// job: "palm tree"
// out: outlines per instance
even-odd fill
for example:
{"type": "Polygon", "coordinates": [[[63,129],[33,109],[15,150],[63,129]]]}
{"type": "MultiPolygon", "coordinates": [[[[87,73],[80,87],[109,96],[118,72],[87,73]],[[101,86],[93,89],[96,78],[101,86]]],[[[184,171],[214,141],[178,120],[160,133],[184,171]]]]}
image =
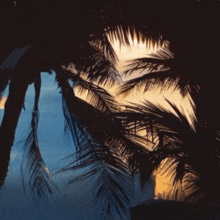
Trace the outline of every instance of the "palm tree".
{"type": "MultiPolygon", "coordinates": [[[[101,198],[108,196],[106,211],[111,214],[114,209],[120,214],[126,208],[129,199],[126,192],[117,181],[122,180],[127,187],[130,176],[125,164],[120,156],[122,148],[121,149],[122,141],[120,135],[120,123],[112,121],[111,114],[114,109],[116,110],[117,106],[112,96],[99,86],[93,83],[93,81],[100,83],[115,83],[117,79],[117,74],[109,61],[109,70],[106,65],[108,60],[103,55],[102,58],[106,60],[98,59],[94,66],[89,64],[94,61],[90,60],[86,69],[86,63],[82,67],[84,71],[92,67],[92,71],[87,71],[87,82],[81,75],[80,68],[75,72],[70,72],[64,68],[60,67],[56,69],[56,79],[61,91],[63,98],[63,103],[64,115],[72,135],[77,152],[76,160],[81,162],[76,166],[70,166],[65,169],[70,169],[74,170],[77,168],[90,167],[86,174],[77,178],[81,179],[90,176],[97,178],[97,194],[101,198]],[[68,80],[72,80],[74,84],[83,91],[88,91],[88,96],[91,100],[89,104],[81,100],[74,95],[73,89],[69,84],[68,80]],[[110,185],[106,189],[104,184],[110,185]],[[103,69],[101,75],[99,69],[103,69]],[[97,70],[99,75],[96,74],[97,70]]],[[[41,84],[40,73],[32,77],[36,77],[34,82],[35,90],[35,101],[32,116],[31,129],[25,142],[26,153],[25,154],[25,159],[22,166],[22,174],[29,178],[29,184],[34,195],[42,196],[46,193],[52,193],[55,186],[51,180],[47,172],[46,166],[40,153],[40,149],[37,136],[38,120],[38,104],[41,84]]],[[[12,77],[10,83],[8,101],[5,107],[5,112],[2,125],[2,132],[6,130],[6,126],[10,132],[15,132],[17,121],[12,121],[11,117],[7,116],[7,112],[9,111],[8,115],[12,114],[12,110],[8,110],[14,106],[14,102],[19,102],[20,106],[15,106],[21,110],[24,102],[25,93],[29,83],[24,80],[17,85],[12,86],[12,82],[20,82],[12,77]],[[25,83],[26,87],[23,88],[24,93],[20,97],[21,91],[17,90],[13,93],[13,88],[20,87],[25,83]],[[7,123],[9,121],[14,124],[9,127],[7,123]],[[9,105],[11,99],[13,104],[9,105]],[[14,97],[13,100],[10,96],[14,97]]],[[[1,159],[3,169],[1,171],[3,174],[2,183],[6,176],[8,167],[10,151],[3,149],[4,153],[1,159]]],[[[13,143],[3,139],[2,142],[5,146],[10,148],[13,143]]],[[[17,120],[21,112],[17,112],[17,120]]],[[[95,55],[102,55],[97,51],[95,55]]],[[[124,142],[129,140],[124,137],[124,142]]]]}
{"type": "MultiPolygon", "coordinates": [[[[175,21],[172,16],[168,16],[169,10],[169,6],[166,7],[160,18],[165,18],[161,22],[165,27],[163,38],[170,40],[170,49],[173,53],[162,51],[158,54],[152,54],[152,58],[145,58],[137,59],[130,63],[129,67],[125,74],[129,75],[138,70],[148,70],[149,74],[146,74],[131,80],[122,86],[121,90],[121,94],[127,94],[135,88],[145,87],[145,90],[152,86],[172,87],[175,82],[175,88],[181,89],[183,96],[189,92],[196,106],[196,115],[197,121],[195,125],[196,133],[194,136],[188,134],[187,130],[185,131],[178,131],[178,125],[175,132],[189,135],[189,140],[183,142],[188,143],[191,149],[188,153],[191,158],[190,167],[193,169],[197,176],[196,180],[191,180],[191,187],[195,187],[195,192],[188,196],[185,200],[210,204],[219,204],[219,195],[218,188],[219,180],[214,176],[218,176],[219,170],[219,145],[218,141],[219,121],[219,105],[217,104],[219,97],[219,86],[215,79],[219,69],[219,56],[216,50],[219,50],[219,45],[216,41],[216,37],[218,26],[213,25],[214,21],[218,19],[218,13],[219,5],[216,1],[209,4],[205,2],[201,3],[194,2],[180,8],[175,7],[176,13],[174,11],[175,21]],[[210,54],[210,57],[206,57],[205,54],[210,54]],[[165,20],[169,18],[169,23],[165,20]],[[214,5],[216,8],[211,10],[214,5]],[[185,13],[187,17],[182,16],[185,13]],[[196,9],[196,17],[194,15],[196,9]],[[206,16],[203,16],[205,11],[206,16]]],[[[164,114],[157,112],[161,117],[165,118],[164,114]]],[[[177,174],[182,175],[180,170],[176,170],[177,174]]],[[[156,154],[151,161],[155,161],[156,154]]],[[[184,166],[189,162],[183,162],[184,166]]]]}
{"type": "MultiPolygon", "coordinates": [[[[56,10],[48,15],[45,11],[41,12],[40,4],[30,5],[28,2],[24,1],[17,3],[12,2],[4,6],[10,6],[12,14],[10,20],[5,10],[3,14],[8,19],[6,24],[1,24],[3,29],[6,25],[10,25],[7,29],[3,40],[10,36],[13,30],[16,39],[12,38],[12,46],[3,45],[2,55],[1,56],[3,60],[6,59],[5,54],[10,53],[10,48],[24,48],[24,46],[30,45],[31,49],[21,58],[13,71],[4,67],[1,69],[0,94],[1,97],[8,83],[10,82],[9,96],[5,108],[5,112],[1,127],[0,136],[2,149],[5,153],[1,154],[2,167],[4,167],[1,176],[1,186],[7,171],[8,161],[10,153],[10,147],[13,143],[15,131],[19,115],[22,107],[25,94],[29,84],[39,82],[40,72],[43,71],[50,72],[51,69],[56,69],[61,67],[61,65],[70,63],[71,60],[77,65],[78,71],[83,71],[85,67],[82,65],[84,59],[88,59],[92,56],[98,56],[100,53],[89,43],[98,36],[89,36],[89,34],[96,33],[92,24],[95,24],[94,19],[88,27],[81,30],[80,25],[85,25],[84,21],[88,25],[87,21],[91,15],[87,15],[78,23],[74,22],[64,27],[62,25],[67,23],[65,19],[71,19],[67,16],[57,20],[55,16],[59,13],[68,12],[65,6],[63,10],[59,8],[58,9],[59,3],[53,3],[54,7],[51,8],[56,10]],[[64,33],[55,39],[57,29],[64,33]],[[69,30],[70,27],[74,29],[77,34],[71,34],[69,30]],[[54,27],[55,22],[58,26],[58,28],[54,27]],[[50,20],[52,15],[54,20],[50,20]],[[36,21],[34,18],[40,18],[36,21]],[[68,44],[72,44],[72,48],[70,49],[71,46],[68,44]],[[53,41],[48,40],[54,38],[53,41]],[[68,46],[70,50],[66,50],[68,46]],[[12,109],[16,109],[14,113],[12,109]],[[42,30],[45,33],[42,35],[42,30]],[[77,50],[77,53],[72,52],[77,50]]],[[[110,44],[105,36],[101,37],[105,43],[98,46],[107,56],[107,54],[114,60],[115,57],[110,46],[110,44]]],[[[86,70],[91,73],[89,77],[93,78],[97,77],[96,70],[86,70]]],[[[81,10],[78,14],[84,14],[85,6],[83,2],[81,10]]],[[[44,6],[46,10],[52,6],[50,1],[44,6]]],[[[93,66],[95,63],[95,59],[93,59],[89,65],[93,66]]],[[[103,78],[99,79],[105,81],[105,78],[103,73],[103,78]]],[[[104,59],[100,65],[104,64],[105,60],[104,59]]],[[[104,67],[105,71],[108,67],[104,67]]]]}
{"type": "MultiPolygon", "coordinates": [[[[51,193],[55,186],[51,181],[46,169],[46,166],[41,155],[37,136],[38,118],[38,105],[40,93],[41,81],[40,71],[46,71],[50,73],[51,68],[55,70],[57,82],[60,88],[63,96],[64,110],[64,114],[73,137],[77,151],[77,160],[81,161],[79,167],[92,166],[92,170],[87,171],[86,177],[92,174],[94,178],[98,176],[97,185],[97,194],[99,198],[108,197],[106,209],[108,213],[112,213],[112,209],[121,214],[126,207],[129,199],[125,191],[118,182],[121,179],[126,187],[130,176],[125,164],[121,158],[122,150],[122,142],[134,148],[137,147],[130,141],[126,137],[120,138],[120,124],[112,120],[110,115],[113,109],[117,108],[113,98],[105,90],[97,85],[102,84],[110,86],[117,82],[119,77],[114,67],[114,62],[115,56],[109,44],[106,36],[102,36],[101,42],[93,43],[94,39],[100,38],[87,36],[86,40],[76,39],[75,48],[78,54],[73,56],[70,60],[70,54],[66,55],[66,51],[57,51],[68,58],[68,62],[65,57],[60,58],[48,56],[51,49],[47,50],[43,49],[41,45],[33,39],[31,46],[22,47],[13,51],[4,61],[2,66],[1,96],[9,83],[9,95],[5,107],[5,111],[1,127],[0,135],[1,155],[0,161],[1,165],[1,185],[3,184],[7,173],[10,156],[10,149],[13,143],[18,120],[24,101],[26,92],[29,85],[33,83],[35,88],[35,101],[32,116],[31,129],[25,142],[26,152],[26,157],[22,166],[22,174],[29,176],[29,183],[32,190],[36,195],[41,196],[47,193],[51,193]],[[80,90],[88,91],[88,96],[93,107],[87,104],[75,96],[68,80],[72,80],[75,86],[80,86],[80,90]],[[75,66],[75,72],[64,71],[64,65],[71,61],[75,66]],[[13,54],[19,57],[16,65],[10,65],[7,61],[15,62],[13,54]],[[103,184],[108,184],[107,189],[103,184]]],[[[61,50],[56,48],[63,45],[56,45],[55,50],[61,50]]],[[[84,36],[85,32],[80,34],[84,36]]]]}
{"type": "MultiPolygon", "coordinates": [[[[217,185],[220,181],[214,178],[219,171],[217,152],[219,151],[217,136],[219,129],[219,107],[215,104],[219,94],[214,75],[218,69],[218,56],[207,57],[206,54],[214,54],[218,49],[218,39],[215,34],[218,30],[218,8],[217,1],[215,11],[207,13],[211,6],[205,3],[188,3],[184,6],[176,5],[137,2],[134,7],[133,2],[118,1],[101,3],[97,1],[85,1],[74,7],[65,2],[48,1],[42,10],[40,2],[32,4],[24,0],[14,6],[10,3],[14,13],[11,19],[4,10],[1,16],[6,16],[9,31],[4,32],[4,39],[8,38],[14,30],[13,44],[4,46],[1,55],[1,60],[5,60],[10,52],[17,48],[23,51],[18,62],[13,71],[1,67],[0,90],[0,97],[9,83],[9,94],[0,131],[0,144],[1,148],[0,159],[1,166],[0,181],[2,186],[7,173],[11,146],[14,140],[15,131],[28,86],[34,82],[35,88],[35,99],[30,132],[26,142],[28,159],[26,165],[29,171],[39,169],[36,173],[29,172],[31,185],[38,195],[43,193],[42,188],[50,193],[53,185],[49,183],[48,173],[43,172],[43,177],[38,175],[40,171],[45,170],[45,165],[41,156],[37,139],[38,105],[40,90],[40,72],[55,70],[57,82],[62,92],[65,117],[77,148],[76,159],[82,162],[78,165],[65,167],[65,170],[92,166],[82,177],[88,177],[95,173],[99,176],[100,183],[112,182],[107,194],[115,195],[116,191],[118,196],[112,197],[116,204],[113,209],[125,208],[129,200],[125,191],[117,182],[113,173],[119,176],[127,183],[131,175],[140,173],[143,185],[154,170],[165,159],[170,157],[175,160],[169,160],[174,166],[175,184],[183,181],[186,173],[193,173],[196,178],[189,180],[190,187],[195,187],[194,192],[185,198],[191,201],[200,201],[206,203],[219,203],[218,198],[217,185]],[[173,116],[160,107],[147,104],[128,109],[126,113],[113,113],[117,108],[113,98],[99,85],[117,82],[118,76],[113,68],[117,58],[105,32],[111,33],[119,38],[121,44],[130,45],[126,33],[130,32],[133,39],[136,34],[140,41],[143,35],[152,37],[155,41],[161,38],[161,44],[168,40],[171,46],[172,53],[164,51],[149,58],[138,59],[131,63],[130,68],[125,74],[129,74],[136,70],[148,69],[150,73],[129,82],[121,87],[121,92],[126,94],[139,84],[143,84],[147,90],[149,85],[154,86],[163,85],[169,81],[174,82],[178,81],[177,87],[181,89],[183,95],[190,93],[195,103],[197,120],[195,133],[176,106],[169,103],[179,117],[173,116]],[[87,91],[92,100],[91,105],[77,98],[74,93],[68,81],[72,79],[74,86],[79,86],[82,91],[87,91]],[[153,133],[160,139],[154,151],[148,151],[142,147],[144,142],[156,144],[152,141],[153,133]],[[131,133],[131,128],[149,130],[151,134],[150,140],[131,133]],[[70,62],[74,63],[76,72],[70,72],[62,67],[67,66],[70,62]],[[48,184],[42,184],[41,178],[46,179],[48,184]],[[208,36],[212,34],[212,40],[208,41],[208,36]],[[215,100],[210,103],[210,95],[215,100]],[[198,16],[193,16],[196,9],[198,16]],[[206,163],[205,169],[200,165],[206,163]],[[205,9],[206,17],[202,16],[205,9]],[[210,108],[214,109],[210,115],[210,108]],[[121,25],[121,31],[117,25],[121,25]]],[[[103,185],[97,185],[97,195],[101,197],[107,193],[103,185]]],[[[107,203],[108,213],[113,208],[107,203]]],[[[1,23],[1,27],[5,29],[6,25],[1,23]]]]}

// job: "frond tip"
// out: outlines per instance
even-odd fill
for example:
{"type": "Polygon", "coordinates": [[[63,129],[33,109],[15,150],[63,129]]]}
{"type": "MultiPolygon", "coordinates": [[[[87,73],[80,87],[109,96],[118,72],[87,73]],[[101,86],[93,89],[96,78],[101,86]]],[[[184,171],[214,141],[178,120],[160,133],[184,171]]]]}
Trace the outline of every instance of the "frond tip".
{"type": "Polygon", "coordinates": [[[37,132],[39,117],[38,104],[40,93],[41,79],[40,81],[40,78],[36,80],[34,84],[35,88],[35,99],[34,108],[32,113],[31,130],[25,142],[25,147],[24,145],[25,153],[21,168],[21,172],[23,177],[23,184],[25,190],[25,181],[27,177],[29,185],[29,186],[34,196],[34,197],[38,197],[47,196],[47,193],[52,194],[54,189],[57,188],[50,177],[48,168],[44,162],[40,152],[38,141],[37,132]]]}

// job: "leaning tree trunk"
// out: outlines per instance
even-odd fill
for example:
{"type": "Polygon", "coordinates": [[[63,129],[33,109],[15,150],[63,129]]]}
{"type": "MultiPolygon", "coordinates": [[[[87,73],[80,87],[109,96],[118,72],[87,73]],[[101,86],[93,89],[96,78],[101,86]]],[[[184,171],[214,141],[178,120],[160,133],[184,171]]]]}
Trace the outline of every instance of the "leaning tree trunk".
{"type": "Polygon", "coordinates": [[[2,123],[0,129],[0,188],[3,184],[7,174],[10,157],[11,146],[12,146],[14,141],[16,128],[17,126],[18,121],[22,108],[24,101],[25,96],[28,86],[28,82],[25,82],[25,80],[17,79],[13,79],[10,84],[9,91],[9,95],[5,105],[5,109],[3,118],[2,123]]]}

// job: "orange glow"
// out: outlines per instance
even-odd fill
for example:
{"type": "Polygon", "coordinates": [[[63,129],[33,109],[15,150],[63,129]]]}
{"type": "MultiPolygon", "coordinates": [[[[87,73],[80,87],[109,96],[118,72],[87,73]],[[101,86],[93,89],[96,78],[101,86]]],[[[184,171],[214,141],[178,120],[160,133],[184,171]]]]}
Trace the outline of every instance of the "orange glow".
{"type": "Polygon", "coordinates": [[[161,171],[160,173],[156,173],[155,176],[155,186],[154,197],[155,199],[159,198],[160,193],[162,195],[166,194],[172,190],[172,187],[170,177],[167,177],[166,172],[165,174],[161,174],[161,171]]]}
{"type": "Polygon", "coordinates": [[[0,109],[4,109],[5,105],[5,103],[7,99],[4,95],[0,101],[0,109]]]}
{"type": "MultiPolygon", "coordinates": [[[[157,199],[163,198],[164,199],[170,199],[170,200],[174,199],[175,194],[177,189],[173,188],[172,182],[173,180],[173,175],[175,171],[175,164],[171,166],[168,165],[172,163],[172,160],[169,161],[169,163],[167,163],[168,161],[168,159],[166,159],[162,161],[160,166],[158,168],[154,173],[155,181],[154,198],[157,199]]],[[[180,200],[184,196],[184,192],[181,190],[178,194],[177,198],[180,200]]]]}

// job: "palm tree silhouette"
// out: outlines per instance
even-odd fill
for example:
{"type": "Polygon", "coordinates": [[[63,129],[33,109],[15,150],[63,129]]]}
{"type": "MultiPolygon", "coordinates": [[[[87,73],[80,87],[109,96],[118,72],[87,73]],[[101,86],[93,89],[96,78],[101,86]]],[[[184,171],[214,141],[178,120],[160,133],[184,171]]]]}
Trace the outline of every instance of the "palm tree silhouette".
{"type": "Polygon", "coordinates": [[[218,187],[220,180],[217,176],[219,172],[219,161],[218,157],[219,147],[218,139],[219,127],[219,105],[217,104],[220,93],[216,75],[219,69],[218,23],[219,19],[219,4],[213,0],[212,4],[204,2],[193,2],[181,4],[164,4],[136,2],[135,7],[133,1],[107,1],[103,3],[99,1],[85,1],[73,6],[67,2],[52,1],[32,3],[24,0],[20,2],[6,2],[7,9],[2,9],[1,16],[7,21],[1,24],[1,28],[6,30],[2,36],[3,42],[10,37],[12,43],[4,45],[3,43],[0,58],[2,62],[0,78],[0,98],[9,83],[9,94],[5,107],[5,111],[0,130],[0,144],[1,148],[0,159],[0,183],[3,184],[7,173],[10,156],[10,150],[14,140],[15,132],[27,89],[30,84],[35,83],[35,99],[30,132],[26,142],[28,159],[24,165],[29,170],[31,186],[36,193],[40,195],[45,191],[52,192],[53,185],[46,171],[44,162],[40,154],[39,145],[37,138],[38,110],[38,103],[40,91],[40,72],[55,70],[57,82],[60,88],[63,97],[64,115],[76,147],[76,161],[82,161],[79,165],[70,165],[63,170],[90,167],[80,178],[90,177],[96,175],[100,183],[112,183],[107,186],[102,184],[97,185],[97,195],[101,198],[107,193],[115,203],[106,202],[107,214],[114,208],[120,214],[120,209],[126,209],[126,203],[130,203],[125,188],[121,187],[114,175],[119,176],[123,179],[125,186],[129,186],[129,180],[131,176],[140,173],[142,186],[154,171],[167,157],[167,167],[175,167],[171,171],[174,176],[174,186],[180,185],[193,190],[183,198],[187,201],[208,204],[219,204],[219,192],[218,187]],[[118,112],[118,107],[112,96],[102,88],[100,84],[109,85],[116,83],[119,77],[114,66],[117,57],[105,32],[111,33],[119,39],[121,44],[129,45],[127,33],[141,41],[142,36],[149,36],[156,42],[159,38],[162,45],[167,39],[170,43],[170,52],[162,51],[149,58],[137,59],[130,63],[129,69],[124,73],[128,75],[135,71],[148,69],[150,73],[129,81],[122,86],[120,92],[126,95],[139,84],[147,89],[151,86],[171,86],[176,82],[176,88],[180,88],[183,96],[189,92],[196,106],[196,115],[195,132],[182,114],[174,104],[170,103],[177,116],[166,111],[161,107],[149,103],[131,108],[127,106],[125,112],[118,112]],[[70,84],[69,80],[82,91],[87,91],[91,101],[90,104],[76,97],[70,84]],[[20,56],[16,65],[6,63],[7,57],[13,51],[20,56]],[[151,134],[149,139],[142,137],[130,130],[146,130],[151,134]],[[150,143],[156,146],[151,152],[143,148],[143,143],[150,143]],[[75,66],[75,72],[71,72],[65,67],[72,62],[75,66]],[[153,140],[154,134],[157,140],[153,140]],[[214,5],[215,9],[211,10],[214,5]]]}
{"type": "MultiPolygon", "coordinates": [[[[170,50],[174,53],[169,53],[166,51],[162,51],[158,54],[154,54],[149,58],[143,58],[137,59],[130,63],[127,70],[124,74],[128,75],[135,71],[148,69],[149,73],[131,80],[122,86],[121,93],[126,95],[135,88],[145,87],[146,91],[150,87],[156,87],[159,85],[163,87],[172,86],[177,80],[176,88],[181,89],[183,96],[189,92],[196,106],[196,115],[197,121],[195,125],[196,131],[195,135],[190,135],[187,131],[177,131],[178,125],[175,132],[188,135],[189,140],[183,141],[191,147],[190,152],[187,153],[191,159],[190,166],[197,175],[196,180],[191,180],[192,184],[190,186],[198,189],[186,198],[186,201],[195,201],[203,203],[219,204],[218,200],[219,196],[217,184],[219,180],[214,178],[219,172],[218,150],[219,148],[218,138],[219,122],[219,106],[216,101],[220,98],[217,83],[215,80],[218,69],[218,63],[219,56],[216,51],[219,46],[216,42],[217,26],[212,24],[218,18],[217,9],[219,6],[217,2],[213,2],[209,4],[205,2],[201,3],[194,3],[179,6],[183,8],[174,7],[176,11],[174,14],[175,20],[165,14],[170,12],[163,11],[161,17],[170,19],[168,24],[166,19],[160,22],[165,26],[164,35],[170,41],[170,50]],[[204,54],[210,54],[210,57],[205,57],[204,54]],[[187,17],[184,17],[182,13],[187,13],[187,17]],[[212,41],[209,36],[215,36],[212,41]],[[194,10],[196,10],[196,18],[194,15],[194,10]],[[206,16],[202,15],[206,12],[206,16]],[[214,9],[211,7],[218,7],[214,9]]],[[[180,169],[175,171],[178,175],[182,176],[180,169]]],[[[188,162],[184,161],[182,165],[186,166],[188,162]]],[[[166,118],[161,113],[157,113],[163,118],[166,118]]],[[[185,127],[182,123],[181,127],[185,127]]]]}

